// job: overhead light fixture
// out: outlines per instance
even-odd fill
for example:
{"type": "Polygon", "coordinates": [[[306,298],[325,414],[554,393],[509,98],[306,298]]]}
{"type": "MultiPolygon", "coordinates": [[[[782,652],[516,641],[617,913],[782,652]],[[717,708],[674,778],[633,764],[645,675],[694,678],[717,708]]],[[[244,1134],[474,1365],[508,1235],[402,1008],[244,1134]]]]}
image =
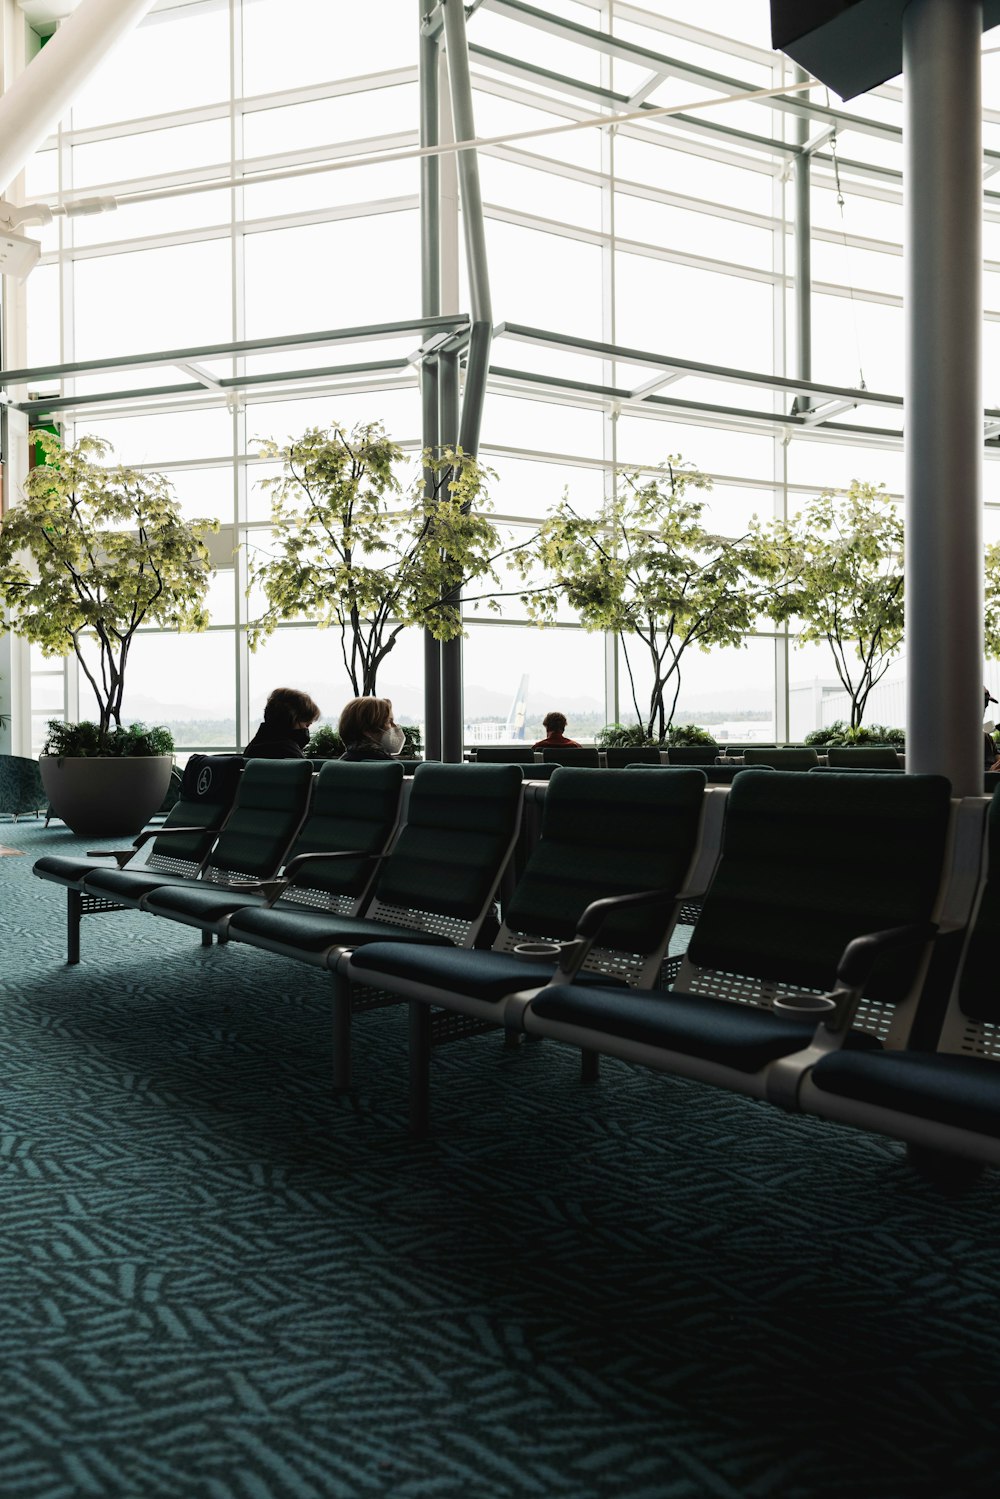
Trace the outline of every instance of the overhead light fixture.
{"type": "Polygon", "coordinates": [[[41,247],[38,241],[10,230],[0,229],[0,274],[19,280],[25,279],[40,258],[41,247]]]}

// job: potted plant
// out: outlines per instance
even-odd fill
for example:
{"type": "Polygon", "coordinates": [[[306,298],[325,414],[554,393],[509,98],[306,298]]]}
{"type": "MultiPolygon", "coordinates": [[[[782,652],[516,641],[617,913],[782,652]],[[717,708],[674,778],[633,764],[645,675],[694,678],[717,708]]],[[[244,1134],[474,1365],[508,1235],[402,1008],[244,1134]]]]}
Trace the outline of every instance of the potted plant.
{"type": "Polygon", "coordinates": [[[0,594],[8,615],[0,625],[39,645],[44,656],[74,655],[97,700],[98,720],[73,726],[53,723],[39,764],[52,811],[77,834],[117,836],[135,833],[161,804],[170,780],[172,741],[166,730],[122,729],[121,713],[127,666],[136,634],[144,624],[176,629],[204,629],[208,619],[205,601],[212,569],[203,536],[218,525],[210,520],[185,521],[165,476],[109,463],[112,448],[100,438],[86,437],[66,448],[51,433],[38,432],[35,439],[42,459],[24,481],[21,497],[0,524],[0,594]]]}
{"type": "Polygon", "coordinates": [[[305,750],[306,757],[320,759],[338,759],[343,755],[344,745],[337,729],[328,724],[323,724],[313,730],[305,750]]]}
{"type": "Polygon", "coordinates": [[[491,519],[484,485],[489,472],[457,447],[421,454],[421,476],[404,483],[402,450],[376,421],[349,430],[338,425],[311,429],[284,445],[258,439],[262,458],[281,464],[281,472],[261,483],[271,493],[271,540],[250,553],[248,592],[260,588],[267,606],[249,628],[250,646],[255,650],[283,620],[308,619],[331,631],[354,695],[376,695],[378,672],[405,628],[418,625],[443,642],[463,635],[461,607],[455,600],[466,582],[497,579],[494,565],[505,550],[491,519]]]}
{"type": "Polygon", "coordinates": [[[556,622],[563,599],[577,612],[585,630],[613,631],[619,638],[634,710],[646,744],[666,745],[681,690],[682,671],[694,648],[744,645],[759,611],[763,584],[774,567],[771,543],[755,529],[735,539],[714,534],[704,523],[705,503],[694,492],[711,488],[708,478],[675,455],[652,477],[636,471],[616,471],[614,493],[593,513],[576,510],[567,496],[544,519],[535,542],[515,555],[514,564],[528,582],[540,568],[545,581],[528,586],[521,596],[530,619],[542,625],[556,622]],[[650,674],[649,700],[643,703],[633,667],[643,661],[650,674]]]}

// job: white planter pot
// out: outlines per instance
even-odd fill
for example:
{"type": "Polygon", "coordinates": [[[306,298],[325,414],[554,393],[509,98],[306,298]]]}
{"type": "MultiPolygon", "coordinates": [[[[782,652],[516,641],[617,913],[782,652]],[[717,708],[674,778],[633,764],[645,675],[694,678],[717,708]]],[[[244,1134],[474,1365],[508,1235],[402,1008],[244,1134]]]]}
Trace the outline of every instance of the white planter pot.
{"type": "Polygon", "coordinates": [[[53,812],[75,833],[82,836],[105,837],[131,836],[141,830],[162,803],[169,785],[173,757],[169,755],[134,757],[63,757],[41,756],[39,761],[43,784],[53,812]]]}

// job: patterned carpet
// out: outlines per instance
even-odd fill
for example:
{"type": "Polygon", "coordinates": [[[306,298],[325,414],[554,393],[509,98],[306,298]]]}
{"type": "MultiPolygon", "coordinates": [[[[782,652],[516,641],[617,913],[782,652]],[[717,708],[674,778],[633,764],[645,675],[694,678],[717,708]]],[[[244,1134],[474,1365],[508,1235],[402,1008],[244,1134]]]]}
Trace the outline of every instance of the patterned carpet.
{"type": "Polygon", "coordinates": [[[667,1499],[969,1499],[998,1493],[1000,1207],[993,1173],[962,1200],[945,1199],[907,1172],[897,1145],[607,1062],[597,1088],[580,1087],[575,1055],[546,1043],[506,1053],[492,1034],[446,1048],[435,1056],[432,1139],[413,1146],[405,1131],[405,1019],[402,1010],[362,1015],[356,1027],[357,1096],[338,1105],[330,1096],[326,982],[307,968],[243,948],[202,950],[190,929],[134,913],[85,919],[81,967],[65,968],[63,892],[30,876],[38,852],[78,852],[82,846],[61,827],[4,823],[3,842],[29,856],[0,863],[0,1156],[4,1207],[0,1224],[0,1493],[7,1499],[182,1499],[431,1499],[435,1496],[667,1499]]]}

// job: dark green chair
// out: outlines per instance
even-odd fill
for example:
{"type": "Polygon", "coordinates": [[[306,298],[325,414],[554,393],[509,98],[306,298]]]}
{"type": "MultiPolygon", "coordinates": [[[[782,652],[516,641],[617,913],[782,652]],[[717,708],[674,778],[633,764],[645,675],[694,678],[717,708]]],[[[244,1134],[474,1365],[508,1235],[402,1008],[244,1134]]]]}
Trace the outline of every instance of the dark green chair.
{"type": "Polygon", "coordinates": [[[827,763],[830,768],[845,769],[861,768],[866,769],[880,768],[900,770],[898,752],[890,745],[867,745],[865,746],[829,746],[827,753],[827,763]]]}
{"type": "Polygon", "coordinates": [[[0,755],[0,813],[10,815],[15,822],[23,815],[40,816],[47,806],[47,797],[42,783],[40,768],[37,760],[15,755],[0,755]]]}
{"type": "Polygon", "coordinates": [[[546,790],[540,835],[504,914],[503,925],[490,951],[457,952],[414,948],[388,941],[361,948],[348,957],[342,969],[350,978],[411,1000],[411,1124],[418,1134],[426,1125],[431,1048],[439,1042],[505,1024],[511,994],[534,990],[551,980],[558,964],[580,976],[579,983],[650,983],[657,976],[693,863],[706,804],[704,775],[695,769],[658,775],[559,768],[546,790]],[[608,911],[607,897],[625,897],[625,907],[608,911]]]}
{"type": "Polygon", "coordinates": [[[552,748],[542,751],[544,763],[549,763],[569,767],[584,768],[599,768],[600,764],[599,752],[596,747],[580,747],[552,748]]]}
{"type": "Polygon", "coordinates": [[[798,1105],[805,1111],[906,1142],[911,1165],[950,1191],[967,1187],[985,1165],[1000,1166],[1000,863],[1000,792],[994,794],[988,809],[984,875],[961,959],[932,1034],[924,1034],[904,1049],[881,1052],[869,1058],[836,1050],[821,1056],[802,1081],[798,1105]]]}
{"type": "Polygon", "coordinates": [[[204,864],[232,808],[244,767],[243,756],[192,754],[182,774],[180,794],[162,826],[148,828],[138,835],[129,848],[77,857],[48,855],[38,859],[33,867],[33,875],[67,889],[67,962],[74,965],[80,961],[80,924],[82,916],[124,910],[127,904],[84,892],[84,880],[92,873],[111,870],[106,860],[114,860],[116,872],[130,868],[141,850],[152,844],[141,867],[144,877],[162,880],[172,878],[194,879],[204,864]]]}
{"type": "MultiPolygon", "coordinates": [[[[592,1054],[605,1054],[795,1107],[798,1087],[818,1048],[903,1046],[911,1032],[932,953],[938,904],[950,867],[953,822],[949,783],[944,777],[849,774],[817,776],[746,770],[728,792],[722,855],[672,990],[585,989],[573,984],[552,984],[533,998],[523,1016],[525,1031],[570,1043],[592,1054]],[[872,851],[891,849],[892,876],[872,851]]],[[[965,826],[981,826],[981,807],[970,801],[965,826]]]]}
{"type": "Polygon", "coordinates": [[[476,766],[430,763],[417,767],[405,820],[387,858],[381,863],[371,902],[361,917],[342,917],[328,913],[270,908],[245,908],[231,915],[227,938],[329,970],[334,976],[334,1087],[341,1092],[350,1086],[350,1033],[353,1013],[387,1003],[384,995],[357,994],[337,967],[347,951],[387,939],[439,947],[472,947],[493,910],[494,898],[517,837],[522,787],[521,768],[511,765],[476,766]]]}
{"type": "MultiPolygon", "coordinates": [[[[207,858],[200,864],[195,881],[220,886],[253,886],[276,877],[300,829],[308,804],[314,779],[311,760],[254,759],[248,762],[239,781],[234,805],[207,858]]],[[[143,908],[148,896],[166,885],[191,886],[191,875],[166,873],[146,868],[127,868],[93,870],[83,877],[83,891],[88,895],[130,909],[143,908]]],[[[211,945],[211,932],[203,932],[203,944],[211,945]]]]}
{"type": "Polygon", "coordinates": [[[714,765],[720,753],[719,747],[714,745],[707,746],[700,745],[696,746],[677,746],[668,749],[667,756],[668,764],[675,766],[705,766],[714,765]]]}
{"type": "Polygon", "coordinates": [[[492,745],[485,744],[474,747],[474,764],[532,764],[534,760],[534,751],[530,745],[492,745]]]}
{"type": "Polygon", "coordinates": [[[809,746],[775,748],[747,747],[743,755],[745,766],[768,766],[775,769],[789,771],[808,771],[819,764],[818,752],[809,746]]]}
{"type": "Polygon", "coordinates": [[[604,752],[607,768],[623,768],[637,764],[658,765],[662,763],[660,750],[654,747],[610,747],[604,752]]]}
{"type": "Polygon", "coordinates": [[[256,891],[203,882],[158,888],[144,899],[143,910],[195,927],[226,941],[229,921],[235,912],[250,906],[295,910],[308,909],[350,917],[358,915],[377,871],[378,857],[384,852],[398,822],[404,768],[395,760],[347,762],[325,761],[315,782],[307,817],[291,847],[279,879],[256,891]]]}

